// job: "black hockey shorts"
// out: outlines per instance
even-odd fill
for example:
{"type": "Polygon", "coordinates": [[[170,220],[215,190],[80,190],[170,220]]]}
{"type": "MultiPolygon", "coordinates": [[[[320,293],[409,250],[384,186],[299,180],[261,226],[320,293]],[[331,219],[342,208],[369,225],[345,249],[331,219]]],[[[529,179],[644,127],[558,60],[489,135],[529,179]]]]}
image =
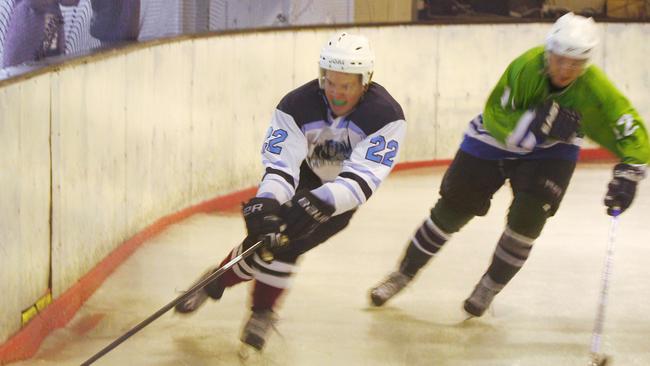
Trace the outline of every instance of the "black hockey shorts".
{"type": "Polygon", "coordinates": [[[499,161],[487,160],[477,158],[459,149],[451,164],[444,175],[439,192],[446,205],[461,213],[465,213],[469,215],[484,216],[489,210],[491,198],[494,194],[504,183],[506,178],[502,170],[499,161]]]}
{"type": "Polygon", "coordinates": [[[445,203],[460,212],[480,216],[487,214],[493,196],[505,182],[509,178],[515,199],[519,196],[527,196],[549,205],[546,209],[548,216],[552,216],[557,210],[567,188],[575,168],[575,162],[563,160],[551,159],[528,160],[524,159],[489,160],[479,158],[459,150],[444,176],[440,189],[440,194],[445,203]]]}
{"type": "MultiPolygon", "coordinates": [[[[331,237],[345,228],[356,211],[356,209],[354,209],[332,217],[325,223],[321,225],[312,233],[306,237],[299,240],[292,245],[294,249],[278,254],[275,258],[281,261],[294,264],[299,256],[328,240],[331,237]]],[[[313,190],[323,184],[319,177],[308,167],[306,163],[301,164],[300,181],[296,191],[307,190],[313,190]]]]}
{"type": "Polygon", "coordinates": [[[508,160],[504,161],[504,169],[509,180],[515,199],[521,196],[528,196],[539,202],[547,213],[547,217],[553,216],[558,209],[567,189],[576,166],[576,162],[556,159],[540,159],[538,160],[508,160]]]}

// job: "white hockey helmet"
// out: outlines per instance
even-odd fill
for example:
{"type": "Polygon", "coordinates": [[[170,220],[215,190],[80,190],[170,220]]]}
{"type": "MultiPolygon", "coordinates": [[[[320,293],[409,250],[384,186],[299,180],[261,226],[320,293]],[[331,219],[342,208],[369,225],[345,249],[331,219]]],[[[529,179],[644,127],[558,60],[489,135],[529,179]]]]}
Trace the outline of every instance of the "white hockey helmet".
{"type": "Polygon", "coordinates": [[[321,88],[325,70],[329,70],[362,75],[362,85],[366,86],[370,83],[374,68],[375,56],[371,49],[367,38],[360,35],[354,35],[343,32],[334,36],[325,44],[321,50],[319,61],[320,77],[321,88]]]}
{"type": "Polygon", "coordinates": [[[598,38],[595,23],[593,19],[574,14],[570,12],[557,19],[546,38],[546,51],[559,55],[577,59],[589,59],[593,54],[594,49],[598,43],[598,38]]]}

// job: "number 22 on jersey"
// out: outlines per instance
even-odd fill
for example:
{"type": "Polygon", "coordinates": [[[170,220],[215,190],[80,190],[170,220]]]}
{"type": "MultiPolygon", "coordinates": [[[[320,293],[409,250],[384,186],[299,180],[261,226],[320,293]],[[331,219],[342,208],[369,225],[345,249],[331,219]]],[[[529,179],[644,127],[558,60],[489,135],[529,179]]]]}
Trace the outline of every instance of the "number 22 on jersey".
{"type": "Polygon", "coordinates": [[[390,167],[393,165],[395,156],[397,155],[399,145],[397,141],[393,140],[386,142],[384,136],[380,135],[374,137],[369,141],[373,145],[368,148],[365,158],[368,160],[382,164],[390,167]]]}
{"type": "Polygon", "coordinates": [[[281,129],[273,130],[273,128],[269,128],[266,135],[264,143],[262,147],[262,152],[267,151],[276,155],[281,153],[282,147],[278,145],[285,141],[288,135],[287,131],[281,129]]]}

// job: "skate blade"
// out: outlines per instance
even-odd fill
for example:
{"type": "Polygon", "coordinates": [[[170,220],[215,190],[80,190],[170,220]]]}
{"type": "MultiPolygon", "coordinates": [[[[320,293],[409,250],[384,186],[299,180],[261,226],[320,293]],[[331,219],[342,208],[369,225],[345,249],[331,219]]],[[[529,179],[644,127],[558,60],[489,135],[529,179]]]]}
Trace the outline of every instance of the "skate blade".
{"type": "Polygon", "coordinates": [[[247,365],[261,365],[265,364],[265,362],[262,351],[258,350],[255,348],[247,344],[242,342],[240,345],[238,352],[238,356],[242,364],[247,365]]]}

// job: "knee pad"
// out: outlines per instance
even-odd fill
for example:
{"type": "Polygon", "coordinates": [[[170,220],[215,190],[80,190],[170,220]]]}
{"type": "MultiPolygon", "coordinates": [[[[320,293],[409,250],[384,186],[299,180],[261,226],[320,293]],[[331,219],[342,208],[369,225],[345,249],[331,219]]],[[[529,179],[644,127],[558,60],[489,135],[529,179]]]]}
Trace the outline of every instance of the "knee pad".
{"type": "Polygon", "coordinates": [[[459,212],[468,213],[478,216],[482,216],[486,215],[490,207],[490,202],[494,193],[504,184],[505,178],[502,172],[498,161],[481,159],[459,150],[451,164],[445,173],[440,188],[440,195],[445,199],[447,204],[459,212]]]}
{"type": "Polygon", "coordinates": [[[553,205],[545,200],[528,193],[517,193],[511,205],[507,217],[508,227],[514,232],[532,239],[536,239],[540,234],[548,218],[554,214],[553,205]]]}
{"type": "Polygon", "coordinates": [[[430,216],[435,225],[445,232],[449,234],[457,232],[471,220],[476,215],[469,210],[461,208],[454,207],[454,205],[445,198],[441,197],[430,211],[430,216]]]}

